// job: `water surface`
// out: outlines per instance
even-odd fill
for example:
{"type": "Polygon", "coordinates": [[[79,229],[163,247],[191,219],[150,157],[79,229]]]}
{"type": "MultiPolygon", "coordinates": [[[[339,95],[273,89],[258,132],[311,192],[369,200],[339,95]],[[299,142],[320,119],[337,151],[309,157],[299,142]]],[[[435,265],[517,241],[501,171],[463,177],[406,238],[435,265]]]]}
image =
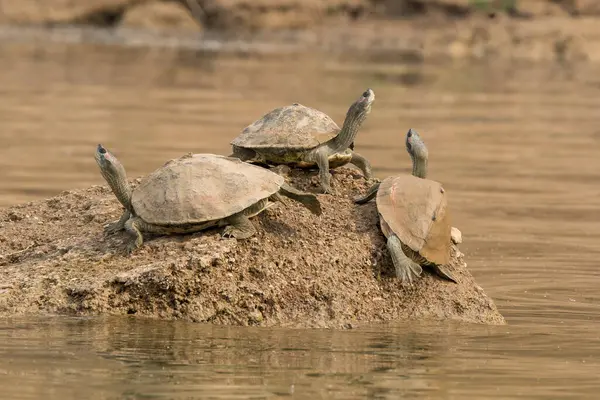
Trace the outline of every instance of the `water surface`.
{"type": "Polygon", "coordinates": [[[93,159],[95,144],[102,143],[118,155],[131,177],[140,176],[189,151],[229,154],[229,143],[242,128],[276,106],[297,102],[321,109],[341,124],[348,106],[369,86],[376,92],[376,103],[356,142],[356,149],[371,160],[377,177],[409,171],[410,161],[402,145],[407,128],[418,129],[430,149],[430,178],[441,181],[449,192],[454,223],[464,234],[463,252],[473,274],[508,320],[509,326],[491,327],[442,323],[368,327],[352,331],[235,328],[133,319],[16,318],[0,321],[0,380],[5,398],[265,398],[269,397],[332,398],[595,398],[600,388],[599,289],[600,226],[597,209],[600,196],[600,70],[594,65],[490,63],[401,63],[361,54],[332,57],[302,54],[240,56],[188,50],[121,47],[108,45],[5,41],[0,47],[0,206],[47,198],[66,190],[104,183],[93,159]]]}

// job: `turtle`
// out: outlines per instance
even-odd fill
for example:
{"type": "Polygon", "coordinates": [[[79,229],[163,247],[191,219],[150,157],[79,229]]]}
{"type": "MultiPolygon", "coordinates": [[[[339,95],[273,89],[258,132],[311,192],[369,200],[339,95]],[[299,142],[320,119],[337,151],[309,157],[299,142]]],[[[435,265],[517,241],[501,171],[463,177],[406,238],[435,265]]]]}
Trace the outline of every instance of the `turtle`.
{"type": "Polygon", "coordinates": [[[141,180],[138,186],[133,189],[128,182],[124,167],[112,153],[99,144],[94,155],[102,175],[125,210],[119,220],[107,226],[106,232],[110,234],[124,229],[134,238],[127,247],[128,254],[143,244],[142,232],[157,234],[182,234],[195,232],[217,226],[225,226],[222,236],[245,240],[257,232],[249,218],[258,214],[278,201],[285,203],[284,196],[299,202],[316,215],[321,215],[321,207],[316,195],[302,192],[288,185],[283,177],[267,169],[243,162],[239,159],[213,154],[187,154],[179,158],[171,160],[141,180]]]}
{"type": "Polygon", "coordinates": [[[365,195],[354,200],[358,204],[364,204],[376,196],[376,203],[379,216],[381,230],[387,239],[387,248],[390,254],[398,277],[403,284],[412,284],[414,279],[421,275],[423,266],[431,268],[438,275],[446,280],[457,283],[456,279],[443,267],[450,261],[451,243],[459,231],[451,226],[447,203],[446,192],[440,183],[426,178],[427,174],[428,152],[427,147],[416,130],[410,128],[406,135],[405,146],[413,162],[412,175],[406,174],[388,177],[382,181],[374,184],[365,195]]]}
{"type": "Polygon", "coordinates": [[[354,141],[359,129],[369,113],[375,98],[374,90],[368,88],[348,109],[344,123],[341,129],[329,116],[318,110],[297,103],[272,110],[245,128],[232,142],[232,156],[247,162],[270,165],[288,165],[292,167],[307,168],[318,167],[321,187],[325,193],[332,193],[329,169],[334,168],[350,163],[358,167],[366,179],[371,179],[371,165],[367,159],[354,151],[354,141]]]}

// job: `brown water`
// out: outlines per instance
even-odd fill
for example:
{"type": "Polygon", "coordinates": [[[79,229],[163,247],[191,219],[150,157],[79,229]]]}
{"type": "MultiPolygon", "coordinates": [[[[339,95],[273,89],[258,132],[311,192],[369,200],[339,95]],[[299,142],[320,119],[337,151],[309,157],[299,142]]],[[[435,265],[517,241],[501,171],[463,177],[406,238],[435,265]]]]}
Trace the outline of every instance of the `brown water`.
{"type": "Polygon", "coordinates": [[[408,127],[417,128],[430,148],[430,175],[449,190],[454,220],[465,236],[462,248],[472,272],[509,321],[509,326],[493,327],[440,323],[367,327],[352,331],[235,328],[133,319],[20,318],[0,321],[0,382],[3,398],[276,398],[481,398],[595,398],[600,390],[600,272],[600,224],[597,210],[600,197],[600,67],[495,63],[400,64],[364,54],[335,59],[304,55],[271,56],[214,54],[184,50],[4,42],[0,47],[0,204],[4,206],[49,197],[63,190],[103,183],[92,155],[97,142],[116,152],[132,177],[145,174],[187,151],[229,153],[228,143],[243,127],[273,107],[297,101],[321,109],[341,123],[347,107],[368,86],[377,94],[373,109],[355,144],[358,150],[370,159],[378,176],[407,171],[410,162],[401,142],[408,127]]]}

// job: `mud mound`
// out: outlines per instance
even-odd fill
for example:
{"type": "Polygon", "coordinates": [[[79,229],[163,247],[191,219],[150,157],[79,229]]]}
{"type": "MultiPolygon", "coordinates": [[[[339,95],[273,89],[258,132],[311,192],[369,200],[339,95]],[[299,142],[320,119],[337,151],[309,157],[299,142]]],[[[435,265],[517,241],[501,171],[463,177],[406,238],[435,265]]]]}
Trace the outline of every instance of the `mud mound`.
{"type": "MultiPolygon", "coordinates": [[[[476,283],[467,269],[460,251],[455,246],[452,262],[448,267],[459,283],[451,284],[427,272],[412,288],[402,287],[393,274],[393,267],[380,231],[374,202],[361,206],[353,205],[351,197],[366,190],[369,184],[353,169],[340,168],[334,173],[333,184],[340,196],[320,195],[324,215],[316,217],[292,201],[272,207],[253,219],[258,231],[257,237],[244,241],[222,239],[217,229],[191,235],[148,237],[143,247],[130,256],[125,255],[126,233],[104,237],[103,225],[118,218],[123,210],[107,187],[95,186],[85,190],[68,191],[48,200],[16,206],[0,211],[0,314],[53,313],[74,315],[131,314],[165,319],[178,318],[194,321],[239,325],[330,327],[349,327],[360,323],[389,321],[411,318],[455,319],[480,323],[501,324],[505,322],[492,301],[476,283]]],[[[293,171],[288,178],[292,184],[309,191],[318,191],[316,175],[293,171]]]]}

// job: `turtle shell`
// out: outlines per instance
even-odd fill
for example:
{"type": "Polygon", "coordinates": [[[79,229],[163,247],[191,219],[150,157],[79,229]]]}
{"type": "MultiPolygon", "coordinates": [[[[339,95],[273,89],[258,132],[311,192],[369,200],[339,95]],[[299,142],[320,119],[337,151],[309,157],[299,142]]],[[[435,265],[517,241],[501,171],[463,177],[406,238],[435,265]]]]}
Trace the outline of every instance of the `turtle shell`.
{"type": "Polygon", "coordinates": [[[199,223],[224,218],[236,213],[277,192],[284,181],[283,177],[266,169],[243,162],[236,158],[210,154],[193,154],[172,160],[144,178],[132,193],[132,204],[135,211],[144,221],[158,225],[175,225],[199,223]]]}
{"type": "Polygon", "coordinates": [[[447,205],[446,195],[440,183],[428,179],[424,179],[406,174],[387,178],[380,184],[376,201],[383,233],[388,237],[392,232],[396,234],[402,243],[429,261],[439,265],[448,264],[450,257],[451,235],[451,225],[447,205]]]}
{"type": "Polygon", "coordinates": [[[327,115],[318,110],[295,103],[289,106],[274,109],[244,129],[240,135],[230,143],[241,148],[262,149],[293,149],[306,150],[314,148],[336,136],[340,130],[339,126],[327,115]]]}

